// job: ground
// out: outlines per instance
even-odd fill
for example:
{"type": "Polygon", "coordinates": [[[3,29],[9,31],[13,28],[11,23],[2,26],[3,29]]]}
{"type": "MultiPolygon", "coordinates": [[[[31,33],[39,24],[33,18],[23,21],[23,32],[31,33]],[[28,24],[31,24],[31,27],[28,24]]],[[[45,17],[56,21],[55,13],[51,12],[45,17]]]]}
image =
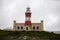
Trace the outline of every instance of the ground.
{"type": "Polygon", "coordinates": [[[40,31],[10,31],[0,30],[0,40],[60,40],[60,34],[56,34],[52,32],[40,31]]]}

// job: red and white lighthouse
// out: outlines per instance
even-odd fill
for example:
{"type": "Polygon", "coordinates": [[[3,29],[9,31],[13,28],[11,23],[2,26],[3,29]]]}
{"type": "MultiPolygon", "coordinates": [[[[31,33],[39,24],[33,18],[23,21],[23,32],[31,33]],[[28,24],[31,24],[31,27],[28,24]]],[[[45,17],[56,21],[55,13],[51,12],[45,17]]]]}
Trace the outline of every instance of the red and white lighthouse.
{"type": "Polygon", "coordinates": [[[25,26],[31,26],[32,25],[31,22],[31,12],[29,7],[28,6],[25,14],[25,26]]]}
{"type": "Polygon", "coordinates": [[[19,31],[24,31],[22,30],[29,31],[43,31],[43,20],[41,20],[41,23],[32,23],[31,20],[31,14],[32,14],[29,7],[27,7],[27,9],[25,13],[25,23],[16,23],[16,21],[14,21],[14,26],[13,24],[14,28],[13,26],[14,30],[19,31]]]}

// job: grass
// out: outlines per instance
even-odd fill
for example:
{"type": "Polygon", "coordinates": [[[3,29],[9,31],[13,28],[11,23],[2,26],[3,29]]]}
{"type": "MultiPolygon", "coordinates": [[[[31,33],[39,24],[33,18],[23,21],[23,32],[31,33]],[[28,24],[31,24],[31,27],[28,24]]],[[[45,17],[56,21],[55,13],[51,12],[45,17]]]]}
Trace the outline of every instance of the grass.
{"type": "Polygon", "coordinates": [[[59,38],[60,36],[60,34],[56,34],[52,32],[40,31],[8,31],[0,30],[0,37],[4,36],[3,37],[13,36],[17,36],[17,37],[21,36],[25,36],[34,37],[45,38],[49,39],[50,38],[59,38]]]}

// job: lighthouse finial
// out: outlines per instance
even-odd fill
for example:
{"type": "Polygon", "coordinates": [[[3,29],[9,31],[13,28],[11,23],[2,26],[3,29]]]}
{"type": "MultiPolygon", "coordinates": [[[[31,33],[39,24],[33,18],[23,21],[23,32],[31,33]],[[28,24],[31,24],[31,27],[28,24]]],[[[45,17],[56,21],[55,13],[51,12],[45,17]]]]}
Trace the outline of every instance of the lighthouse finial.
{"type": "Polygon", "coordinates": [[[28,5],[26,12],[28,13],[32,12],[30,10],[30,7],[28,5]]]}
{"type": "Polygon", "coordinates": [[[30,7],[28,5],[27,10],[28,11],[30,11],[30,7]]]}

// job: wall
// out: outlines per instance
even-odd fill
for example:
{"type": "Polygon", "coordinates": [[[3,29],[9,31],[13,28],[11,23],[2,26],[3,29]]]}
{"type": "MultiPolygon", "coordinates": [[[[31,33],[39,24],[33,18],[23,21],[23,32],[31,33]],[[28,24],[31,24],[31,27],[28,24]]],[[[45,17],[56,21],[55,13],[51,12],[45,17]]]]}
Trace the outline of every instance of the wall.
{"type": "Polygon", "coordinates": [[[25,26],[24,23],[16,23],[14,20],[14,24],[13,29],[16,31],[24,31],[22,30],[31,31],[43,31],[43,23],[42,22],[40,23],[32,23],[32,26],[25,26]],[[26,30],[26,27],[28,27],[28,30],[26,30]],[[20,28],[23,27],[23,29],[20,28]],[[35,27],[35,29],[32,28],[35,27]],[[38,30],[37,28],[38,26],[38,30]],[[18,29],[18,27],[19,27],[19,28],[18,29]]]}

